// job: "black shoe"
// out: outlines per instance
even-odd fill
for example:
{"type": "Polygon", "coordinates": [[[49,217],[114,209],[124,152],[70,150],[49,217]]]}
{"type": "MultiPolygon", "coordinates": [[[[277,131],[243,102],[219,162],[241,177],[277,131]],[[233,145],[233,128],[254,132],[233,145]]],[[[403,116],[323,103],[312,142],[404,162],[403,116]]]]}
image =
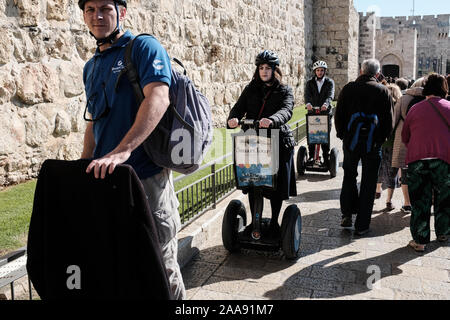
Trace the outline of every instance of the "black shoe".
{"type": "Polygon", "coordinates": [[[362,236],[368,233],[371,230],[368,228],[364,230],[355,230],[354,235],[361,236],[362,236]]]}
{"type": "Polygon", "coordinates": [[[352,226],[352,219],[351,215],[350,217],[345,216],[347,217],[343,217],[341,223],[341,227],[347,228],[351,228],[352,226]]]}
{"type": "Polygon", "coordinates": [[[402,212],[407,214],[411,214],[412,210],[411,206],[402,206],[401,209],[402,212]]]}
{"type": "Polygon", "coordinates": [[[395,209],[395,208],[392,204],[391,202],[386,202],[386,207],[381,211],[385,212],[389,212],[395,209]]]}

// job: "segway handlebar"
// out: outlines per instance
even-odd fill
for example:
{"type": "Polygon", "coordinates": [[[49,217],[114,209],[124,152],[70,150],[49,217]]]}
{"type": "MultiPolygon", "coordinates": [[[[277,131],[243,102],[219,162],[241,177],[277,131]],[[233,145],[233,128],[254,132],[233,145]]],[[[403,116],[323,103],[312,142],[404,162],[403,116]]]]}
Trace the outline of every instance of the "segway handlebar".
{"type": "Polygon", "coordinates": [[[239,121],[239,125],[246,125],[250,127],[248,128],[259,128],[259,120],[249,119],[242,119],[239,121]]]}
{"type": "Polygon", "coordinates": [[[308,111],[308,114],[328,114],[328,110],[322,111],[321,110],[321,106],[312,106],[312,111],[308,111]]]}

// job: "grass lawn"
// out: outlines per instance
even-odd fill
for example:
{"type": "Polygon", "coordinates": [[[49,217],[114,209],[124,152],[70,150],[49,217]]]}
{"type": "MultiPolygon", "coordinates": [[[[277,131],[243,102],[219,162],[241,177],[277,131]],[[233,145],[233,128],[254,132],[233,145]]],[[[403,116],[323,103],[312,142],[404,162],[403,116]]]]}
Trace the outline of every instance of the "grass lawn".
{"type": "MultiPolygon", "coordinates": [[[[36,180],[31,181],[8,188],[0,192],[0,256],[26,245],[28,230],[32,209],[36,180]]],[[[239,132],[239,129],[229,130],[222,128],[214,129],[214,136],[213,143],[204,159],[205,164],[224,155],[232,151],[231,132],[239,132]]],[[[176,191],[194,182],[203,176],[210,173],[210,169],[208,168],[200,172],[197,172],[191,176],[178,182],[175,186],[176,191]]],[[[306,111],[303,106],[294,108],[293,117],[289,123],[291,124],[299,120],[305,116],[306,111]]],[[[216,171],[231,161],[231,157],[216,165],[216,171]]],[[[179,176],[175,172],[174,177],[179,176]]]]}
{"type": "Polygon", "coordinates": [[[35,188],[36,184],[36,179],[28,182],[12,187],[6,189],[0,192],[0,256],[23,246],[26,244],[29,224],[31,214],[35,188]]]}

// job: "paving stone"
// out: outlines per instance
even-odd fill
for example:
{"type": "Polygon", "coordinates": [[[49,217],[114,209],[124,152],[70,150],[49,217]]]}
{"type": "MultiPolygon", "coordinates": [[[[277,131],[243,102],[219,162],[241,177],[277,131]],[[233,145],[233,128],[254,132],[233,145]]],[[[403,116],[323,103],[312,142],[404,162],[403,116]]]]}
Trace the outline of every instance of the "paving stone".
{"type": "Polygon", "coordinates": [[[317,253],[320,251],[321,245],[317,243],[309,243],[301,242],[299,249],[299,252],[307,254],[317,253]]]}
{"type": "Polygon", "coordinates": [[[228,251],[222,246],[214,246],[216,247],[209,248],[205,250],[201,250],[197,256],[193,259],[212,263],[219,264],[223,263],[228,256],[228,251]]]}
{"type": "Polygon", "coordinates": [[[297,276],[309,277],[311,273],[311,271],[313,267],[312,266],[298,263],[296,263],[296,264],[288,268],[279,271],[280,275],[280,278],[283,283],[287,281],[290,277],[297,276]]]}
{"type": "Polygon", "coordinates": [[[392,266],[392,274],[394,275],[411,276],[423,279],[431,280],[436,281],[449,282],[450,280],[449,276],[449,272],[446,270],[430,267],[418,266],[393,263],[392,266]]]}
{"type": "Polygon", "coordinates": [[[200,261],[195,261],[190,263],[182,270],[182,274],[186,289],[194,288],[202,285],[214,272],[218,267],[218,265],[206,262],[200,261]]]}
{"type": "Polygon", "coordinates": [[[343,270],[342,268],[328,267],[313,266],[310,276],[312,278],[316,278],[344,282],[349,282],[354,283],[356,280],[356,272],[351,270],[343,270]]]}
{"type": "Polygon", "coordinates": [[[259,269],[254,268],[252,269],[245,269],[228,266],[220,266],[215,273],[216,277],[217,276],[238,280],[258,280],[262,282],[278,284],[282,284],[282,275],[278,273],[272,273],[259,269]]]}
{"type": "Polygon", "coordinates": [[[323,255],[320,253],[316,253],[310,254],[302,252],[300,254],[300,259],[298,260],[301,264],[308,265],[325,265],[333,261],[335,259],[332,257],[323,255]]]}
{"type": "Polygon", "coordinates": [[[313,290],[313,292],[311,298],[316,299],[337,299],[341,297],[341,295],[336,293],[332,293],[324,291],[317,290],[313,290]]]}
{"type": "Polygon", "coordinates": [[[397,275],[398,276],[393,276],[385,277],[380,280],[380,286],[383,288],[389,288],[407,292],[419,293],[422,292],[422,280],[418,278],[414,277],[409,277],[397,275]]]}
{"type": "Polygon", "coordinates": [[[288,287],[284,285],[279,285],[248,281],[247,281],[244,288],[241,293],[241,295],[247,295],[251,297],[263,297],[267,299],[274,300],[289,300],[310,298],[312,290],[305,289],[292,287],[288,287]]]}
{"type": "Polygon", "coordinates": [[[446,259],[450,260],[450,245],[446,244],[443,244],[436,241],[432,241],[427,245],[426,256],[429,257],[434,257],[446,259]]]}
{"type": "Polygon", "coordinates": [[[232,266],[237,268],[246,269],[262,269],[266,263],[266,259],[262,252],[253,251],[249,251],[249,252],[233,254],[229,255],[225,262],[222,264],[225,266],[232,266]]]}
{"type": "Polygon", "coordinates": [[[248,298],[248,297],[240,295],[236,295],[214,291],[206,290],[202,288],[200,288],[192,298],[191,300],[244,300],[248,298]]]}
{"type": "Polygon", "coordinates": [[[338,246],[326,244],[321,244],[320,254],[321,252],[321,254],[329,256],[329,255],[337,257],[339,256],[351,254],[353,255],[363,253],[364,251],[361,247],[353,243],[351,243],[344,246],[338,246]]]}
{"type": "Polygon", "coordinates": [[[434,267],[440,269],[450,270],[450,259],[441,258],[430,256],[425,256],[421,258],[422,264],[422,266],[427,267],[434,267]]]}
{"type": "Polygon", "coordinates": [[[188,289],[186,287],[186,300],[190,300],[193,299],[193,298],[200,289],[202,287],[195,287],[188,289]]]}
{"type": "Polygon", "coordinates": [[[393,289],[381,286],[380,283],[378,287],[376,282],[371,289],[366,285],[356,284],[344,284],[344,291],[343,295],[344,295],[350,299],[374,299],[393,300],[395,297],[395,292],[393,289]]]}
{"type": "Polygon", "coordinates": [[[327,228],[308,227],[307,227],[302,227],[302,234],[310,234],[324,236],[328,236],[329,234],[329,229],[327,228]]]}
{"type": "Polygon", "coordinates": [[[449,300],[450,298],[449,294],[443,295],[439,295],[423,293],[424,292],[418,293],[414,293],[401,291],[397,291],[396,290],[394,299],[397,300],[449,300]]]}
{"type": "Polygon", "coordinates": [[[450,282],[446,281],[446,282],[442,281],[438,281],[423,279],[422,282],[423,292],[427,294],[432,294],[445,296],[449,298],[450,292],[450,282]]]}
{"type": "Polygon", "coordinates": [[[203,284],[202,288],[207,290],[230,294],[239,294],[245,283],[243,281],[237,280],[233,280],[226,278],[214,276],[213,276],[209,278],[205,284],[203,284]]]}
{"type": "Polygon", "coordinates": [[[316,279],[308,277],[297,276],[293,276],[286,280],[285,285],[291,287],[307,289],[318,290],[330,292],[335,292],[339,293],[343,292],[344,284],[341,282],[334,281],[323,279],[316,279]]]}
{"type": "Polygon", "coordinates": [[[328,236],[333,237],[344,237],[350,236],[350,233],[348,231],[348,230],[341,228],[337,227],[340,225],[335,226],[334,224],[332,227],[331,225],[328,233],[328,236]]]}

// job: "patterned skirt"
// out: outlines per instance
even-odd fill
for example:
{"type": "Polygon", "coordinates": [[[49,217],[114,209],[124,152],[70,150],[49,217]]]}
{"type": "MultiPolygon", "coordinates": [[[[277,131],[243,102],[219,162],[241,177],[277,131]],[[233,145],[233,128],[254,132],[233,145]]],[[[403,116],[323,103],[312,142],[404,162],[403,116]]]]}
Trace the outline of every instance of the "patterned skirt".
{"type": "Polygon", "coordinates": [[[378,177],[378,183],[382,183],[382,188],[383,190],[387,188],[394,189],[400,187],[400,180],[398,174],[399,171],[398,168],[394,168],[391,166],[392,160],[393,151],[392,147],[388,148],[382,147],[382,159],[378,177]]]}

